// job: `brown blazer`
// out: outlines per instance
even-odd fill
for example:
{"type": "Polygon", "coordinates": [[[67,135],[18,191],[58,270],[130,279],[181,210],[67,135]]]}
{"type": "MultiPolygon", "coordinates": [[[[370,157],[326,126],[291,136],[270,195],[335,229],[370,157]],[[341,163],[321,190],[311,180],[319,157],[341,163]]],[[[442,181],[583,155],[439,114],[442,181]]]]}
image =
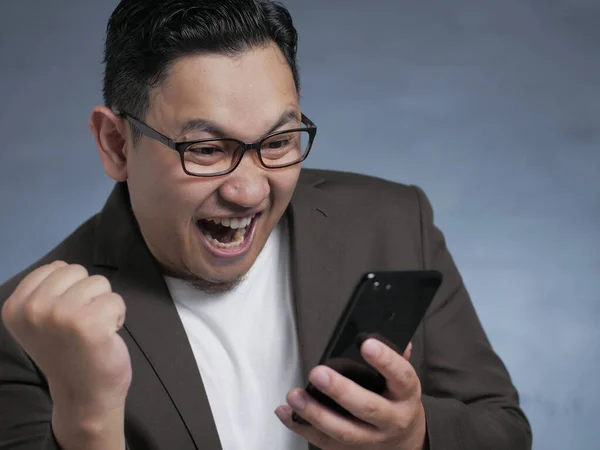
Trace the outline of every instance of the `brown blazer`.
{"type": "MultiPolygon", "coordinates": [[[[433,450],[491,449],[496,450],[525,450],[531,448],[531,429],[519,406],[518,395],[504,366],[489,344],[440,231],[434,226],[431,206],[421,189],[359,175],[304,169],[289,209],[294,279],[294,293],[299,343],[304,376],[315,366],[338,316],[360,276],[370,270],[437,269],[444,274],[444,282],[425,319],[414,338],[411,361],[421,380],[427,421],[429,446],[433,450]]],[[[130,449],[216,450],[221,448],[205,391],[190,345],[158,267],[142,239],[130,210],[126,185],[118,184],[102,211],[90,219],[41,260],[0,287],[0,303],[4,302],[24,275],[36,267],[57,259],[84,265],[90,273],[106,275],[116,292],[124,297],[127,307],[127,318],[121,333],[130,351],[133,369],[133,380],[128,396],[126,416],[126,436],[130,449]]],[[[52,404],[43,375],[0,325],[0,449],[57,449],[50,427],[52,404]]]]}

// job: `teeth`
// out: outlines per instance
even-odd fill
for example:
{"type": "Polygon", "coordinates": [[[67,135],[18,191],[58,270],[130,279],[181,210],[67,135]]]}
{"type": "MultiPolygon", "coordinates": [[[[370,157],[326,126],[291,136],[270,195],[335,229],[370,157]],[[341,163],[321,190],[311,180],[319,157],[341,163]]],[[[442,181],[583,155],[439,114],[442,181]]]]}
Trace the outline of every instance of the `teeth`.
{"type": "Polygon", "coordinates": [[[207,220],[211,221],[217,224],[221,224],[223,226],[229,227],[233,229],[239,229],[247,227],[255,216],[240,218],[212,218],[207,220]]]}
{"type": "Polygon", "coordinates": [[[209,242],[216,247],[221,248],[235,248],[240,246],[244,241],[246,231],[245,227],[237,230],[233,241],[229,243],[223,243],[214,238],[208,234],[205,234],[209,242]]]}
{"type": "MultiPolygon", "coordinates": [[[[238,228],[244,228],[248,226],[251,222],[252,221],[252,217],[245,217],[247,218],[237,219],[239,220],[238,224],[238,228]]],[[[233,223],[231,226],[232,226],[233,229],[233,223]]]]}

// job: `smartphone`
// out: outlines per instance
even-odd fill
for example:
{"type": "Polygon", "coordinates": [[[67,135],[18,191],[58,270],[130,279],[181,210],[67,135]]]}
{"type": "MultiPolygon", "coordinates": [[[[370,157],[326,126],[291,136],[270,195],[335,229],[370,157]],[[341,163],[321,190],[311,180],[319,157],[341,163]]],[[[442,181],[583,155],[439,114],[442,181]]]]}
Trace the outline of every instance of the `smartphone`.
{"type": "MultiPolygon", "coordinates": [[[[386,379],[364,360],[359,352],[362,344],[367,338],[376,338],[392,348],[400,354],[404,353],[442,282],[442,274],[437,271],[389,271],[366,273],[360,280],[336,325],[318,365],[326,365],[365,388],[381,395],[386,391],[386,379]]],[[[350,417],[351,414],[308,382],[306,392],[322,404],[343,416],[350,417]]],[[[310,424],[294,411],[292,418],[295,423],[310,424]]]]}

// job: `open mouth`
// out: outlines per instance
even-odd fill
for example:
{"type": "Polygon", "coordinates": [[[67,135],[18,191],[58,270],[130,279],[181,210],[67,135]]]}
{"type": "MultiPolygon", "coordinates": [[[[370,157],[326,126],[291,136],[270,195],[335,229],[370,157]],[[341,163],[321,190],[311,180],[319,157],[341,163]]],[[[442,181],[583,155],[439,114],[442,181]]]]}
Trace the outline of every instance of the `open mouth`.
{"type": "Polygon", "coordinates": [[[227,251],[233,251],[240,250],[248,244],[252,236],[256,221],[259,216],[248,216],[250,217],[230,218],[211,218],[198,220],[197,224],[207,243],[216,250],[227,251]]]}

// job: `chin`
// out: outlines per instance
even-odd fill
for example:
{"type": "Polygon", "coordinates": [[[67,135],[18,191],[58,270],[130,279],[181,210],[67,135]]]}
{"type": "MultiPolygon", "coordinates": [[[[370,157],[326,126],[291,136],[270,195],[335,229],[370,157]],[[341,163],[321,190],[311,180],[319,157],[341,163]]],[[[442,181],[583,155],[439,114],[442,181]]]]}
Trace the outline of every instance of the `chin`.
{"type": "MultiPolygon", "coordinates": [[[[252,266],[254,259],[250,262],[246,261],[240,262],[233,267],[221,266],[221,267],[205,263],[209,267],[197,267],[196,270],[188,270],[183,278],[199,290],[209,293],[217,293],[229,291],[239,285],[244,279],[248,271],[252,266]]],[[[246,258],[251,257],[248,254],[246,258]]]]}
{"type": "Polygon", "coordinates": [[[229,280],[217,281],[208,281],[200,278],[196,278],[189,280],[190,284],[191,284],[197,289],[208,294],[218,294],[231,291],[236,287],[243,281],[243,277],[229,280]]]}

